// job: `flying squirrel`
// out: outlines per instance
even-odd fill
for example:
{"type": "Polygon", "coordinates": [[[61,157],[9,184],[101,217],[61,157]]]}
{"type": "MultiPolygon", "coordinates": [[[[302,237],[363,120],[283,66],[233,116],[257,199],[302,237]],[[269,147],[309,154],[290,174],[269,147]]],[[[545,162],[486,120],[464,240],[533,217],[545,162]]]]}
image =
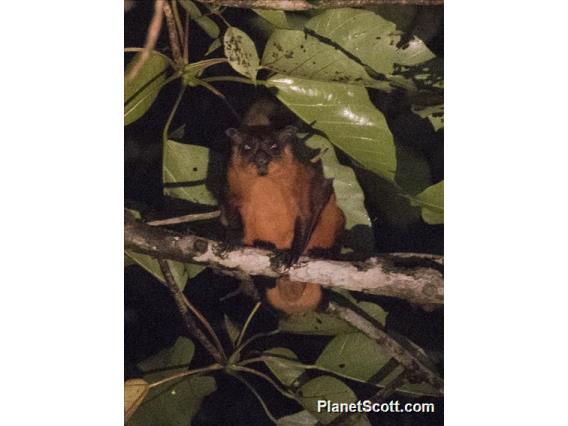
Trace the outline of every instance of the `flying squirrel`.
{"type": "MultiPolygon", "coordinates": [[[[229,232],[240,232],[240,243],[249,246],[269,246],[288,253],[288,264],[294,263],[301,255],[313,252],[329,251],[337,247],[337,240],[345,225],[345,216],[337,204],[331,180],[325,178],[322,171],[309,161],[300,159],[297,148],[300,143],[297,136],[298,129],[290,124],[289,113],[284,107],[269,99],[261,99],[254,103],[246,113],[239,129],[229,128],[225,132],[231,141],[231,153],[227,171],[227,185],[223,196],[221,222],[229,232]]],[[[266,300],[272,307],[286,314],[294,314],[316,309],[322,301],[322,290],[320,284],[295,282],[283,277],[276,280],[276,285],[266,290],[266,300]]]]}

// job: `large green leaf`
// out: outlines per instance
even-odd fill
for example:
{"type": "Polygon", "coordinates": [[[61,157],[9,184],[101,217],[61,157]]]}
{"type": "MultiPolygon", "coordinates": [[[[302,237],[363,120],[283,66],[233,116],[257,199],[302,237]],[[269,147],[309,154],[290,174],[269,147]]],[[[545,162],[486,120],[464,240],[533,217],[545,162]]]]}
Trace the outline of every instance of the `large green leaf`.
{"type": "Polygon", "coordinates": [[[391,83],[410,89],[416,88],[411,76],[393,75],[394,72],[408,71],[408,66],[419,64],[434,58],[433,54],[422,41],[414,37],[399,47],[402,33],[396,30],[395,24],[370,11],[351,9],[335,9],[319,14],[306,23],[304,31],[286,30],[276,30],[266,44],[261,64],[286,75],[303,77],[313,80],[346,82],[390,91],[391,83]]]}
{"type": "MultiPolygon", "coordinates": [[[[152,388],[142,404],[128,424],[137,426],[174,425],[188,425],[192,417],[196,415],[201,405],[203,398],[216,390],[215,378],[207,376],[191,376],[152,388]]],[[[167,371],[159,371],[145,375],[144,379],[151,383],[185,370],[193,357],[195,348],[191,340],[181,336],[173,346],[144,361],[138,365],[143,371],[155,370],[168,368],[167,371]]]]}
{"type": "MultiPolygon", "coordinates": [[[[335,372],[357,379],[367,381],[377,374],[383,368],[385,368],[384,376],[381,377],[380,383],[385,383],[393,379],[390,376],[396,368],[397,364],[387,365],[391,359],[390,354],[377,343],[362,333],[356,331],[355,333],[341,334],[331,340],[318,358],[315,364],[335,372]]],[[[395,373],[395,377],[401,373],[401,369],[395,373]]]]}
{"type": "Polygon", "coordinates": [[[349,246],[354,248],[359,252],[372,252],[375,247],[374,234],[371,226],[371,221],[365,207],[365,197],[362,189],[357,180],[352,168],[342,165],[338,160],[331,143],[323,137],[318,135],[312,135],[306,142],[307,146],[313,149],[319,149],[321,153],[321,159],[323,166],[323,171],[326,178],[332,178],[338,205],[346,216],[346,229],[351,231],[354,227],[358,226],[356,237],[350,242],[349,246]]]}
{"type": "MultiPolygon", "coordinates": [[[[145,114],[152,104],[157,96],[166,79],[166,74],[169,63],[165,57],[156,52],[152,52],[149,57],[133,80],[125,83],[125,105],[124,114],[125,126],[137,120],[145,114]]],[[[126,68],[125,75],[127,75],[131,68],[139,59],[141,53],[137,53],[126,68]]]]}
{"type": "Polygon", "coordinates": [[[191,340],[185,337],[179,337],[174,344],[174,345],[161,351],[157,354],[139,363],[138,366],[145,374],[144,379],[151,383],[159,380],[181,371],[189,369],[187,367],[193,358],[195,350],[195,346],[191,340]],[[152,370],[162,370],[167,368],[169,371],[162,371],[152,372],[152,370]],[[169,367],[177,367],[178,368],[171,368],[169,367]]]}
{"type": "Polygon", "coordinates": [[[396,156],[393,138],[385,118],[381,112],[372,104],[364,87],[334,83],[325,83],[280,75],[276,75],[268,80],[268,86],[278,89],[277,95],[280,100],[307,123],[326,134],[329,140],[363,167],[390,181],[394,181],[396,169],[396,156]]]}
{"type": "Polygon", "coordinates": [[[216,390],[216,382],[214,378],[209,376],[192,376],[178,381],[173,384],[165,384],[152,390],[127,424],[131,426],[155,426],[159,425],[176,426],[185,426],[191,423],[191,419],[198,413],[204,398],[216,390]]]}
{"type": "Polygon", "coordinates": [[[429,224],[442,224],[444,221],[444,180],[436,184],[429,187],[418,195],[412,197],[408,197],[413,205],[420,206],[422,209],[422,216],[425,222],[429,224]]]}
{"type": "Polygon", "coordinates": [[[235,27],[229,27],[225,33],[224,38],[224,44],[225,54],[232,68],[239,73],[255,81],[260,62],[254,43],[250,37],[243,31],[235,27]]]}
{"type": "MultiPolygon", "coordinates": [[[[163,173],[164,193],[171,197],[180,198],[198,204],[211,206],[217,204],[216,198],[207,188],[205,182],[209,175],[210,152],[207,148],[196,145],[183,144],[168,139],[164,148],[163,173]]],[[[221,173],[216,170],[212,170],[212,172],[221,173]]]]}
{"type": "Polygon", "coordinates": [[[408,66],[416,65],[427,61],[435,57],[435,56],[422,41],[415,37],[411,38],[407,43],[399,47],[399,43],[403,34],[396,30],[395,24],[370,11],[343,8],[329,10],[322,14],[315,17],[308,22],[306,27],[319,36],[329,39],[370,67],[375,71],[384,74],[392,74],[396,64],[408,66]]]}

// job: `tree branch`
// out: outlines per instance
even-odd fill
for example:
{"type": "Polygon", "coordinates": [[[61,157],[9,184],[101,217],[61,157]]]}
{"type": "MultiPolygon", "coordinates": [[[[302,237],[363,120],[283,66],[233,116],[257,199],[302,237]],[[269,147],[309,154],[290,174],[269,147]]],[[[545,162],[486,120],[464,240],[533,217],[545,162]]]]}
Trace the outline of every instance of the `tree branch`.
{"type": "Polygon", "coordinates": [[[156,44],[160,33],[163,17],[163,2],[161,1],[155,0],[154,5],[154,13],[148,29],[144,48],[140,56],[135,60],[137,61],[131,68],[126,77],[126,82],[131,82],[135,78],[146,61],[149,59],[150,55],[156,44]]]}
{"type": "Polygon", "coordinates": [[[219,6],[241,8],[252,8],[278,10],[293,11],[304,11],[318,9],[326,9],[350,7],[357,7],[374,6],[390,4],[401,5],[442,5],[444,0],[320,0],[316,1],[296,0],[197,0],[201,3],[219,6]]]}
{"type": "Polygon", "coordinates": [[[192,316],[188,307],[189,303],[185,298],[183,294],[177,285],[167,262],[163,259],[159,258],[158,261],[161,271],[165,279],[165,285],[170,291],[173,297],[179,312],[189,333],[197,339],[219,364],[224,364],[224,357],[222,353],[222,348],[214,346],[201,330],[192,316]]]}
{"type": "Polygon", "coordinates": [[[287,276],[294,281],[318,283],[325,287],[339,288],[373,294],[401,298],[413,303],[438,305],[443,304],[443,276],[441,270],[442,256],[414,254],[391,254],[371,258],[363,262],[352,262],[317,259],[302,256],[297,264],[288,269],[283,266],[278,255],[270,251],[246,247],[229,247],[227,244],[192,235],[185,235],[168,230],[145,224],[134,218],[129,212],[125,212],[125,248],[133,251],[150,255],[156,257],[188,262],[188,261],[205,264],[223,274],[243,279],[252,276],[280,277],[287,276]]]}

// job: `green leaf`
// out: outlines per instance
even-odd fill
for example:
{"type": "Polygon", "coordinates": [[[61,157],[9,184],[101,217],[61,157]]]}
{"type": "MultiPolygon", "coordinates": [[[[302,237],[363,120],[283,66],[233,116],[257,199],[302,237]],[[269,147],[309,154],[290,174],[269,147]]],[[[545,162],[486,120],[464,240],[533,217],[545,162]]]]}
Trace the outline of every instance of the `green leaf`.
{"type": "Polygon", "coordinates": [[[174,374],[188,369],[188,365],[193,358],[195,350],[195,346],[191,340],[185,337],[179,337],[176,341],[174,345],[161,351],[157,354],[139,363],[138,367],[145,373],[144,377],[148,382],[152,383],[174,374]],[[167,371],[150,372],[153,370],[167,369],[167,371]],[[171,368],[169,367],[177,367],[178,368],[171,368]]]}
{"type": "Polygon", "coordinates": [[[346,332],[351,332],[355,329],[345,321],[330,314],[309,311],[301,314],[294,315],[281,319],[279,323],[279,327],[282,331],[296,334],[315,335],[334,335],[346,332]]]}
{"type": "MultiPolygon", "coordinates": [[[[139,71],[135,78],[129,82],[125,82],[125,105],[124,114],[125,126],[129,125],[143,116],[153,103],[166,80],[166,74],[169,64],[166,58],[156,52],[151,52],[150,56],[139,71]]],[[[125,73],[127,75],[132,67],[139,59],[141,53],[137,53],[127,66],[125,73]]]]}
{"type": "Polygon", "coordinates": [[[197,25],[212,38],[215,39],[219,37],[220,33],[219,27],[210,17],[203,15],[199,8],[195,4],[192,0],[180,0],[181,6],[185,9],[192,20],[194,20],[197,25]]]}
{"type": "MultiPolygon", "coordinates": [[[[315,364],[335,372],[357,379],[367,381],[371,378],[387,365],[391,358],[390,354],[377,343],[362,333],[356,331],[355,333],[341,334],[332,339],[325,348],[318,358],[315,364]]],[[[396,363],[392,368],[385,372],[385,376],[390,374],[397,365],[396,363]]]]}
{"type": "Polygon", "coordinates": [[[266,45],[261,61],[262,65],[285,75],[305,78],[316,81],[333,82],[340,82],[371,87],[387,91],[392,90],[390,85],[386,80],[375,79],[370,76],[362,65],[354,61],[342,52],[327,44],[322,43],[314,37],[307,35],[304,31],[294,30],[275,30],[266,45]]]}
{"type": "Polygon", "coordinates": [[[274,10],[253,9],[253,11],[271,24],[275,27],[284,29],[288,27],[288,22],[286,17],[286,13],[284,11],[274,10]]]}
{"type": "Polygon", "coordinates": [[[325,410],[325,408],[320,412],[317,405],[318,401],[327,400],[337,403],[346,403],[355,402],[359,399],[350,388],[341,381],[331,376],[321,376],[309,381],[300,388],[299,393],[301,399],[304,407],[320,421],[324,424],[328,424],[340,414],[325,410]]]}
{"type": "Polygon", "coordinates": [[[398,47],[403,32],[397,31],[395,24],[370,11],[343,8],[325,11],[307,22],[303,31],[287,30],[277,30],[271,36],[266,45],[261,64],[286,75],[302,77],[313,80],[341,82],[360,85],[390,91],[393,85],[413,90],[417,89],[409,66],[423,63],[435,57],[423,42],[415,37],[410,39],[408,43],[398,47]]]}
{"type": "Polygon", "coordinates": [[[207,51],[204,56],[208,56],[209,55],[222,46],[222,42],[220,38],[216,38],[210,45],[207,51]]]}
{"type": "Polygon", "coordinates": [[[264,361],[273,374],[278,378],[280,382],[289,387],[294,387],[298,378],[304,373],[305,369],[302,369],[297,363],[299,362],[296,354],[288,348],[278,347],[279,348],[274,348],[264,351],[263,354],[268,355],[272,355],[276,357],[281,357],[282,359],[271,358],[270,360],[264,361]]]}
{"type": "Polygon", "coordinates": [[[196,6],[194,2],[190,0],[179,0],[180,5],[184,8],[191,18],[194,19],[200,16],[202,16],[200,9],[196,6]]]}
{"type": "Polygon", "coordinates": [[[370,11],[344,8],[329,10],[322,14],[318,15],[309,21],[306,26],[311,31],[336,43],[343,49],[356,57],[364,63],[369,65],[374,71],[384,74],[392,74],[396,64],[408,66],[417,65],[436,57],[419,38],[414,37],[405,45],[398,47],[403,33],[397,30],[395,24],[370,11]]]}
{"type": "Polygon", "coordinates": [[[356,86],[333,83],[325,83],[277,75],[268,80],[268,85],[278,89],[277,96],[290,109],[307,123],[313,123],[313,127],[324,132],[332,143],[347,154],[363,167],[392,182],[394,181],[396,169],[396,157],[394,140],[384,116],[371,102],[365,88],[356,86]]]}
{"type": "Polygon", "coordinates": [[[242,75],[256,82],[256,76],[260,63],[260,61],[254,43],[250,37],[241,30],[235,27],[229,27],[225,33],[224,38],[224,43],[225,55],[229,61],[229,63],[233,69],[242,75]]]}
{"type": "Polygon", "coordinates": [[[333,179],[333,185],[337,200],[338,205],[346,216],[346,229],[351,230],[355,227],[357,227],[356,237],[348,245],[359,252],[373,252],[375,247],[374,233],[372,229],[371,221],[365,207],[365,196],[352,168],[342,165],[338,160],[332,145],[328,140],[321,136],[317,135],[312,135],[306,142],[307,146],[313,149],[319,149],[321,153],[321,159],[323,166],[324,177],[333,179]]]}
{"type": "Polygon", "coordinates": [[[198,204],[212,206],[217,204],[216,198],[207,188],[205,182],[208,176],[210,160],[210,150],[201,146],[178,143],[169,139],[164,146],[163,174],[164,193],[171,197],[180,198],[198,204]]]}
{"type": "MultiPolygon", "coordinates": [[[[152,388],[142,404],[131,419],[130,425],[142,426],[167,425],[185,425],[189,423],[191,418],[196,415],[201,405],[203,398],[216,390],[216,386],[214,378],[206,376],[191,376],[175,380],[152,388]]],[[[142,371],[147,372],[144,376],[145,380],[152,383],[188,369],[188,365],[193,359],[195,347],[192,341],[184,337],[180,337],[172,347],[162,350],[156,355],[149,358],[137,365],[142,371]],[[153,372],[153,370],[162,370],[153,372]]]]}
{"type": "Polygon", "coordinates": [[[419,194],[412,197],[408,196],[408,197],[413,205],[418,206],[422,208],[422,216],[425,222],[432,225],[444,223],[444,181],[440,182],[431,186],[419,194]]]}
{"type": "Polygon", "coordinates": [[[306,410],[304,410],[294,414],[282,417],[278,419],[277,426],[312,426],[318,424],[318,419],[306,410]]]}
{"type": "MultiPolygon", "coordinates": [[[[125,255],[152,275],[163,283],[165,283],[165,279],[161,271],[158,260],[148,255],[138,253],[131,251],[125,251],[125,255]]],[[[179,288],[183,290],[189,277],[188,271],[185,264],[176,261],[168,260],[167,261],[175,281],[179,288]]]]}
{"type": "Polygon", "coordinates": [[[225,313],[224,317],[224,321],[226,330],[233,345],[234,346],[237,339],[240,333],[240,329],[225,313]]]}
{"type": "MultiPolygon", "coordinates": [[[[335,315],[313,311],[309,311],[304,313],[290,316],[286,318],[282,318],[279,323],[279,328],[284,332],[309,335],[336,335],[344,333],[351,333],[358,330],[349,324],[335,315]]],[[[387,313],[379,306],[370,302],[358,302],[350,296],[349,298],[352,303],[364,311],[371,317],[380,324],[384,326],[387,313]]]]}
{"type": "Polygon", "coordinates": [[[220,35],[220,29],[218,25],[210,17],[206,16],[201,16],[197,18],[196,17],[195,21],[198,26],[210,37],[213,39],[217,39],[220,35]]]}
{"type": "Polygon", "coordinates": [[[191,424],[191,420],[198,412],[205,397],[216,390],[216,383],[214,378],[209,376],[194,376],[185,378],[171,384],[166,384],[157,387],[151,390],[148,396],[133,416],[128,425],[133,426],[154,426],[158,425],[179,426],[191,424]]]}

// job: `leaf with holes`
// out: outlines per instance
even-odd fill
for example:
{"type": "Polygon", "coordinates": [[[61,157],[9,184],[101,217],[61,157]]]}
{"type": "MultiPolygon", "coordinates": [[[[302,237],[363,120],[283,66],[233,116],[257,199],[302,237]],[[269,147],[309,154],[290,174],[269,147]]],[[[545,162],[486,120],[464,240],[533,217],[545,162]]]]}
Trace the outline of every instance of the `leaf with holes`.
{"type": "Polygon", "coordinates": [[[320,355],[315,363],[317,365],[346,376],[361,380],[368,381],[378,374],[380,375],[371,382],[384,384],[390,381],[401,373],[402,369],[397,362],[389,362],[392,358],[389,353],[376,342],[360,332],[341,334],[331,340],[320,355]]]}
{"type": "Polygon", "coordinates": [[[241,30],[235,27],[229,27],[225,33],[224,38],[224,43],[225,55],[229,61],[229,63],[234,70],[243,75],[250,78],[251,80],[256,81],[256,76],[260,63],[260,61],[254,43],[250,37],[241,30]]]}
{"type": "Polygon", "coordinates": [[[418,83],[414,81],[413,66],[427,62],[435,56],[422,41],[415,37],[405,37],[403,32],[397,31],[395,24],[370,11],[351,9],[337,9],[326,11],[314,17],[307,22],[303,31],[291,30],[276,30],[267,42],[261,64],[286,75],[307,78],[311,80],[340,82],[361,85],[388,91],[394,86],[415,90],[418,83]]]}
{"type": "MultiPolygon", "coordinates": [[[[214,195],[207,187],[206,183],[209,173],[209,168],[212,162],[221,161],[218,157],[210,153],[210,150],[202,146],[179,143],[168,139],[164,148],[163,175],[164,193],[169,196],[186,200],[198,204],[210,206],[216,205],[217,201],[214,195]]],[[[214,178],[219,179],[222,177],[218,174],[214,178]]],[[[215,166],[213,170],[218,169],[215,166]]]]}

